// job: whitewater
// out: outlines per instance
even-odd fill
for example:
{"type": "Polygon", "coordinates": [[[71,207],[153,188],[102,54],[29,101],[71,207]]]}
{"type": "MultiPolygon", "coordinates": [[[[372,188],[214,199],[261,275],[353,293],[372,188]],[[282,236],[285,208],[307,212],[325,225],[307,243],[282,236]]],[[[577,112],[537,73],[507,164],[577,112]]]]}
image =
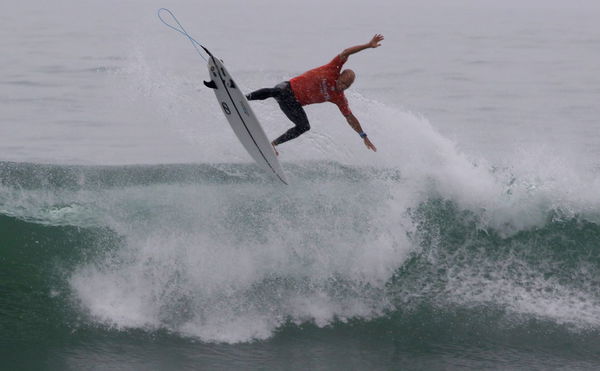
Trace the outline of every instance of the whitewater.
{"type": "MultiPolygon", "coordinates": [[[[281,185],[260,170],[239,144],[204,81],[207,67],[184,39],[163,27],[155,17],[159,2],[58,2],[52,5],[13,4],[3,19],[0,45],[11,52],[0,56],[0,129],[0,305],[4,366],[52,369],[78,369],[91,366],[130,369],[216,368],[269,369],[360,369],[547,368],[592,369],[600,365],[600,199],[599,132],[600,57],[597,18],[600,7],[584,0],[570,7],[560,2],[494,3],[462,1],[451,4],[433,1],[417,5],[406,2],[283,3],[264,0],[253,3],[168,4],[192,35],[221,57],[244,91],[270,86],[326,62],[345,47],[367,41],[377,31],[387,36],[382,47],[352,56],[347,66],[358,72],[355,85],[346,93],[351,107],[379,151],[370,153],[331,104],[306,107],[312,130],[280,148],[280,160],[291,185],[281,185]],[[207,14],[229,14],[229,24],[207,14]]],[[[250,102],[270,138],[290,127],[274,101],[250,102]]]]}

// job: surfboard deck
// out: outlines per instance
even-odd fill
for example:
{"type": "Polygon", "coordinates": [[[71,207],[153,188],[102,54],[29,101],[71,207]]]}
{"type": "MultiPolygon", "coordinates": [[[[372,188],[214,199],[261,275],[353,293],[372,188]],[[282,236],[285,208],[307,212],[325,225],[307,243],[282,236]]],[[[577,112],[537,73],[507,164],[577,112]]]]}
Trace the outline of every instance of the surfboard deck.
{"type": "Polygon", "coordinates": [[[224,114],[237,137],[247,151],[259,166],[279,179],[283,183],[288,184],[286,178],[271,144],[263,129],[251,108],[245,96],[239,89],[237,85],[221,61],[211,54],[208,63],[208,69],[212,81],[204,84],[212,88],[224,114]]]}

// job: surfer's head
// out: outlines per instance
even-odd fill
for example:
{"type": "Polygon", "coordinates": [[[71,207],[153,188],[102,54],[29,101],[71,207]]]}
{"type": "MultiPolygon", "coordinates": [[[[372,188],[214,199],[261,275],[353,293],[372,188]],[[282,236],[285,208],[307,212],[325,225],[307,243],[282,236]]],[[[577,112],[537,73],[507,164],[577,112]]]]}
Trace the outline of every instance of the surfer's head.
{"type": "Polygon", "coordinates": [[[345,69],[347,70],[342,71],[336,83],[337,85],[337,89],[340,90],[344,90],[350,87],[354,81],[355,79],[355,72],[349,69],[345,69]]]}

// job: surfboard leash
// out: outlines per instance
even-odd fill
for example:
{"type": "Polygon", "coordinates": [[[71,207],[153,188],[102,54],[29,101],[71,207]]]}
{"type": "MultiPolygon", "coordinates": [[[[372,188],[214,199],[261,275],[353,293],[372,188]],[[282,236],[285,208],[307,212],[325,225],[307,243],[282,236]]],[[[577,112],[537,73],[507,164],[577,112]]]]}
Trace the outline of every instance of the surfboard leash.
{"type": "Polygon", "coordinates": [[[203,59],[208,62],[207,58],[203,55],[199,48],[199,47],[203,49],[211,58],[212,56],[209,50],[191,36],[187,32],[181,24],[173,13],[169,9],[161,8],[157,10],[157,15],[161,22],[165,24],[168,27],[174,30],[187,37],[192,44],[199,55],[203,59]],[[167,12],[177,24],[178,28],[172,25],[165,21],[161,15],[161,12],[167,12]]]}
{"type": "MultiPolygon", "coordinates": [[[[179,21],[173,13],[173,12],[166,8],[160,8],[157,12],[157,16],[163,24],[188,38],[194,47],[196,51],[204,61],[208,63],[208,59],[203,55],[199,48],[202,48],[210,58],[216,58],[208,49],[196,40],[190,35],[187,32],[179,21]],[[161,14],[161,12],[165,12],[169,14],[176,23],[178,27],[176,27],[166,21],[161,14]]],[[[210,82],[203,82],[207,87],[213,89],[216,87],[210,82]]],[[[239,86],[248,90],[245,86],[239,84],[239,86]]]]}

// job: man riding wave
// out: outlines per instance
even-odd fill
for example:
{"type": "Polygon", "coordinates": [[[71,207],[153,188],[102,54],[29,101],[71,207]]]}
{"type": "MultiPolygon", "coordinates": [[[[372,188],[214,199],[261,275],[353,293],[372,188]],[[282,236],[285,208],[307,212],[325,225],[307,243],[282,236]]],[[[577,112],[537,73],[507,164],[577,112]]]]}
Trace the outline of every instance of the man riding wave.
{"type": "Polygon", "coordinates": [[[376,34],[368,43],[347,48],[326,65],[310,70],[288,81],[283,82],[272,88],[259,89],[246,96],[248,100],[263,100],[267,98],[275,98],[284,114],[296,125],[271,142],[274,147],[297,137],[310,129],[310,125],[306,113],[302,107],[306,105],[325,102],[330,102],[336,104],[351,127],[359,134],[367,148],[376,152],[376,148],[371,142],[362,128],[359,122],[350,109],[343,91],[351,86],[355,79],[355,73],[349,69],[341,70],[349,56],[365,49],[379,47],[381,41],[385,38],[380,34],[376,34]]]}

